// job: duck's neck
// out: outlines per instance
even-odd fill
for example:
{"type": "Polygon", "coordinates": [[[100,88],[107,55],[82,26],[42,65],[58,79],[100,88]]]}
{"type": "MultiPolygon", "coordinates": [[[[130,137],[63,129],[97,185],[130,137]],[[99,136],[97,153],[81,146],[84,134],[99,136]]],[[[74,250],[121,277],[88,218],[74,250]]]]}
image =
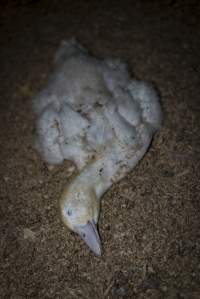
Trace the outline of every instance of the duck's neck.
{"type": "Polygon", "coordinates": [[[112,149],[85,167],[75,179],[73,184],[79,184],[75,187],[82,185],[89,186],[93,188],[98,198],[100,198],[111,186],[115,182],[119,181],[132,167],[131,163],[125,167],[120,163],[125,160],[127,152],[122,150],[117,142],[112,146],[112,149]]]}
{"type": "Polygon", "coordinates": [[[100,198],[108,189],[114,183],[122,179],[138,162],[143,156],[147,150],[149,144],[152,136],[146,128],[142,127],[143,132],[140,135],[140,139],[137,143],[130,147],[125,149],[118,142],[114,143],[110,151],[104,153],[103,157],[98,158],[92,163],[86,166],[74,180],[74,184],[79,184],[75,186],[83,184],[90,187],[94,189],[98,198],[100,198]]]}
{"type": "Polygon", "coordinates": [[[113,183],[112,179],[116,171],[116,167],[114,161],[109,161],[106,157],[97,160],[94,162],[86,166],[74,180],[72,184],[74,184],[74,187],[82,185],[87,186],[93,188],[96,194],[98,199],[102,196],[113,183]]]}

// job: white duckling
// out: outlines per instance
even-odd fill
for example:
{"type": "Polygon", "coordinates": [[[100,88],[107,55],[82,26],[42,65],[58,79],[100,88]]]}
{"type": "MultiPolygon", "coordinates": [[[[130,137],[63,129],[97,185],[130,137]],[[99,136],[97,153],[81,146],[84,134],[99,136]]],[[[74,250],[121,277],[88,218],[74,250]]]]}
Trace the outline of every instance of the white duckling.
{"type": "Polygon", "coordinates": [[[33,100],[33,105],[37,118],[36,124],[37,132],[36,139],[37,149],[48,163],[53,164],[62,163],[64,159],[73,161],[79,170],[79,174],[75,178],[65,189],[61,197],[60,205],[62,220],[67,227],[81,236],[93,252],[97,255],[101,255],[101,243],[97,228],[99,213],[100,199],[104,193],[113,183],[118,181],[131,171],[148,149],[154,133],[161,126],[162,118],[158,95],[151,84],[131,78],[126,65],[118,60],[107,59],[99,60],[88,54],[87,50],[73,39],[68,41],[64,41],[56,53],[55,62],[55,69],[46,86],[33,100]]]}

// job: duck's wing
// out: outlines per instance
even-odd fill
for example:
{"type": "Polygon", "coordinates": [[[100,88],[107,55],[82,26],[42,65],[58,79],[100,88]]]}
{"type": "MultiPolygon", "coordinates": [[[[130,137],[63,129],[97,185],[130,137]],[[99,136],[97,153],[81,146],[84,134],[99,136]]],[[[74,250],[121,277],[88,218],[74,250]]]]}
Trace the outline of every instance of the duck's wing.
{"type": "Polygon", "coordinates": [[[93,151],[86,139],[86,133],[89,126],[89,121],[79,113],[73,110],[69,105],[65,104],[66,105],[62,105],[60,110],[55,109],[54,105],[49,105],[41,112],[36,121],[36,145],[37,149],[46,161],[51,164],[58,164],[62,163],[64,159],[73,161],[77,166],[80,169],[84,167],[86,163],[90,160],[93,154],[93,151]]]}
{"type": "Polygon", "coordinates": [[[94,94],[96,95],[101,93],[102,88],[105,84],[100,67],[102,63],[97,59],[87,53],[87,50],[80,45],[77,41],[73,39],[69,41],[63,41],[55,56],[55,68],[49,78],[45,88],[33,99],[33,106],[36,114],[39,114],[51,103],[57,110],[62,109],[62,104],[68,104],[75,110],[80,110],[84,106],[93,105],[95,101],[94,94]]]}
{"type": "Polygon", "coordinates": [[[142,120],[152,129],[153,133],[160,128],[162,124],[163,118],[160,102],[160,98],[158,92],[155,87],[151,83],[144,81],[135,80],[131,80],[127,87],[127,89],[131,96],[133,101],[137,104],[141,111],[142,120]]]}
{"type": "Polygon", "coordinates": [[[76,164],[79,169],[82,169],[91,158],[93,154],[93,151],[87,141],[86,137],[87,131],[90,126],[90,120],[88,119],[79,112],[75,110],[67,104],[63,104],[61,109],[59,113],[60,123],[60,129],[62,133],[63,138],[60,142],[60,146],[64,159],[71,160],[76,164]]]}
{"type": "Polygon", "coordinates": [[[60,146],[60,139],[62,138],[60,130],[60,119],[59,114],[55,110],[52,105],[48,105],[43,111],[41,115],[37,118],[36,123],[36,137],[35,135],[36,147],[37,149],[43,158],[45,160],[50,164],[59,164],[63,162],[63,157],[60,146]]]}
{"type": "Polygon", "coordinates": [[[141,81],[133,80],[126,76],[124,81],[119,79],[120,75],[116,73],[120,70],[117,67],[115,75],[110,70],[105,68],[104,71],[104,75],[106,73],[105,81],[109,90],[112,95],[109,99],[104,107],[104,111],[106,118],[113,129],[115,136],[112,140],[112,146],[100,163],[96,168],[101,169],[103,167],[104,171],[101,175],[105,179],[103,184],[98,187],[98,193],[101,194],[106,190],[108,186],[124,177],[125,174],[135,167],[135,166],[143,156],[147,150],[154,134],[157,129],[160,128],[162,121],[162,115],[159,101],[159,97],[155,89],[151,84],[141,81]]]}

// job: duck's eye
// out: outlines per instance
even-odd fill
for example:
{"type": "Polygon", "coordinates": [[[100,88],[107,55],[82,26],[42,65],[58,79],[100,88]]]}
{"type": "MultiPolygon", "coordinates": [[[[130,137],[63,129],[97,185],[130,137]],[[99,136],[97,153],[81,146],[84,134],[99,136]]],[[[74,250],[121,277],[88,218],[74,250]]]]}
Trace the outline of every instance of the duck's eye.
{"type": "Polygon", "coordinates": [[[73,215],[72,214],[72,210],[67,208],[65,208],[64,211],[65,217],[73,215]]]}
{"type": "Polygon", "coordinates": [[[67,211],[67,215],[70,216],[72,215],[72,212],[69,208],[67,211]]]}

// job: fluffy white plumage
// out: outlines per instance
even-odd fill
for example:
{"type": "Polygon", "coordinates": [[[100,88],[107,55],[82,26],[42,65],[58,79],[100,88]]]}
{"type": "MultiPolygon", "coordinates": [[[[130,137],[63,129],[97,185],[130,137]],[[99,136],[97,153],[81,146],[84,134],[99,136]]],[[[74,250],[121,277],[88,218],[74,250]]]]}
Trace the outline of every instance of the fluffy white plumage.
{"type": "Polygon", "coordinates": [[[112,184],[125,176],[137,163],[143,156],[148,148],[154,133],[161,126],[162,116],[158,96],[154,88],[151,84],[131,78],[126,65],[118,60],[107,59],[99,60],[88,54],[87,50],[73,39],[68,41],[64,41],[56,53],[55,62],[55,69],[46,86],[34,99],[33,104],[37,119],[36,125],[37,131],[37,149],[49,164],[61,164],[64,159],[71,160],[76,164],[80,172],[71,184],[64,192],[60,202],[62,218],[66,225],[81,235],[89,246],[96,254],[100,254],[100,240],[95,226],[98,220],[99,199],[102,195],[112,184]]]}

